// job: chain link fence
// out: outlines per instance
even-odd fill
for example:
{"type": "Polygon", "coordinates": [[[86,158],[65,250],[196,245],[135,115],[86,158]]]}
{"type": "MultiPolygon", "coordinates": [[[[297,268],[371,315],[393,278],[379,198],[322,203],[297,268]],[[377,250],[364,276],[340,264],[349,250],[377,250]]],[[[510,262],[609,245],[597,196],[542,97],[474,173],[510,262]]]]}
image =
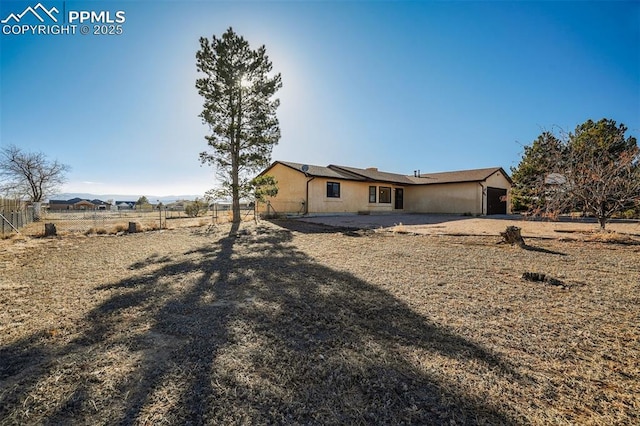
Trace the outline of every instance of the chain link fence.
{"type": "MultiPolygon", "coordinates": [[[[136,223],[139,230],[171,229],[185,227],[192,227],[208,225],[214,225],[231,221],[232,217],[230,206],[214,204],[195,217],[190,215],[182,208],[125,209],[113,210],[47,210],[42,212],[41,222],[54,224],[57,231],[78,233],[97,234],[114,234],[127,231],[131,222],[136,223]]],[[[241,211],[242,220],[254,220],[254,206],[242,206],[241,211]]]]}
{"type": "MultiPolygon", "coordinates": [[[[135,209],[116,209],[58,210],[42,209],[36,220],[33,206],[28,206],[24,201],[0,198],[0,238],[8,238],[18,233],[25,233],[29,235],[38,235],[44,232],[45,224],[53,224],[57,230],[66,233],[107,234],[115,234],[129,230],[129,223],[136,223],[136,229],[145,230],[168,229],[221,224],[232,221],[232,213],[230,204],[213,204],[204,208],[197,216],[189,215],[184,207],[135,209]]],[[[241,217],[243,221],[254,220],[254,206],[243,204],[241,208],[241,217]]]]}

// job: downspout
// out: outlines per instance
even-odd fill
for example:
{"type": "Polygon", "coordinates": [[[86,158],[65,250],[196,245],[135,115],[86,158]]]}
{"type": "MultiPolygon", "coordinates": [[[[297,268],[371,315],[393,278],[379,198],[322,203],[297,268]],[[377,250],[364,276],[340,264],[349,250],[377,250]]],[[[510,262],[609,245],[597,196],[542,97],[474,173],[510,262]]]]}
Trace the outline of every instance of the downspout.
{"type": "Polygon", "coordinates": [[[482,183],[483,182],[478,182],[481,188],[481,215],[484,216],[485,214],[485,206],[486,190],[482,183]]]}
{"type": "MultiPolygon", "coordinates": [[[[315,177],[315,176],[307,180],[306,185],[306,195],[304,213],[305,216],[308,215],[309,211],[309,183],[316,178],[315,177]]],[[[305,172],[305,175],[308,179],[308,176],[305,172]]]]}

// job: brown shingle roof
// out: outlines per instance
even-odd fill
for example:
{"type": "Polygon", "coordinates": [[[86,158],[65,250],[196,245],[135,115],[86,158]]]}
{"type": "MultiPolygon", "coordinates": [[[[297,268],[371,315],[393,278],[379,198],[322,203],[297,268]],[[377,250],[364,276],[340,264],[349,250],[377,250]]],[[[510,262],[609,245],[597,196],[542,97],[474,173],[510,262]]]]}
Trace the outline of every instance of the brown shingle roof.
{"type": "MultiPolygon", "coordinates": [[[[305,173],[309,176],[324,177],[340,179],[355,180],[364,180],[363,178],[353,175],[335,170],[329,167],[320,166],[312,165],[307,165],[308,169],[305,173]]],[[[277,163],[279,163],[296,170],[302,172],[303,163],[297,163],[285,161],[277,161],[268,168],[270,168],[277,163]]]]}
{"type": "Polygon", "coordinates": [[[387,182],[406,185],[414,183],[407,176],[399,174],[378,171],[377,169],[361,169],[352,167],[332,165],[327,166],[335,170],[344,171],[357,175],[367,180],[387,182]]]}
{"type": "MultiPolygon", "coordinates": [[[[511,183],[511,179],[501,167],[497,167],[436,173],[423,173],[418,177],[379,171],[374,168],[366,169],[344,166],[333,165],[325,166],[307,165],[308,169],[305,174],[309,176],[333,178],[348,180],[386,182],[404,185],[418,185],[451,183],[472,182],[480,182],[486,179],[496,172],[501,172],[511,183]]],[[[276,161],[263,172],[264,173],[276,164],[281,164],[301,172],[303,164],[299,163],[284,161],[276,161]]]]}
{"type": "Polygon", "coordinates": [[[499,171],[511,182],[511,180],[501,167],[488,168],[467,170],[435,173],[422,173],[419,177],[409,176],[409,179],[415,184],[436,184],[449,183],[472,182],[479,182],[485,180],[493,174],[499,171]]]}

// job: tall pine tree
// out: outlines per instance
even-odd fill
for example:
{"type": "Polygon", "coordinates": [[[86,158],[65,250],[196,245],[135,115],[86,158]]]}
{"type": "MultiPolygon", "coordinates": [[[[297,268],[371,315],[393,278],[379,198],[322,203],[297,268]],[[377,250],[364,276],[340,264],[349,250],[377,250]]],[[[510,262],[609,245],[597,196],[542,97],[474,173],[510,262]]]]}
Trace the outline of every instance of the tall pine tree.
{"type": "Polygon", "coordinates": [[[251,49],[248,42],[230,28],[219,38],[214,35],[210,41],[204,37],[200,38],[200,49],[196,55],[197,70],[205,76],[196,80],[196,88],[204,99],[203,110],[200,116],[211,129],[211,135],[205,136],[210,150],[200,153],[201,162],[215,166],[222,186],[212,192],[217,196],[230,196],[232,200],[233,223],[240,222],[240,199],[249,195],[254,188],[251,177],[270,163],[272,149],[278,142],[281,135],[276,112],[280,100],[274,98],[275,93],[282,87],[281,74],[272,75],[272,64],[269,59],[264,45],[255,50],[251,49]]]}

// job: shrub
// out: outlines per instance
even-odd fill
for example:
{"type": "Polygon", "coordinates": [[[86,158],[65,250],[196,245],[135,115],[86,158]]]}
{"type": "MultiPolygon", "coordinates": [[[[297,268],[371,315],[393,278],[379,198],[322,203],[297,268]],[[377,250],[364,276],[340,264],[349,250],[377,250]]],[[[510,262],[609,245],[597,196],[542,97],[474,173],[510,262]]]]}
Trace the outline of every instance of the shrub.
{"type": "Polygon", "coordinates": [[[94,234],[99,235],[103,235],[107,234],[107,230],[104,228],[100,228],[90,227],[85,233],[85,235],[90,235],[94,234]]]}
{"type": "Polygon", "coordinates": [[[189,204],[185,207],[185,212],[188,216],[192,217],[196,217],[200,215],[200,214],[204,214],[207,210],[207,204],[201,201],[197,198],[196,197],[195,201],[189,204]]]}

